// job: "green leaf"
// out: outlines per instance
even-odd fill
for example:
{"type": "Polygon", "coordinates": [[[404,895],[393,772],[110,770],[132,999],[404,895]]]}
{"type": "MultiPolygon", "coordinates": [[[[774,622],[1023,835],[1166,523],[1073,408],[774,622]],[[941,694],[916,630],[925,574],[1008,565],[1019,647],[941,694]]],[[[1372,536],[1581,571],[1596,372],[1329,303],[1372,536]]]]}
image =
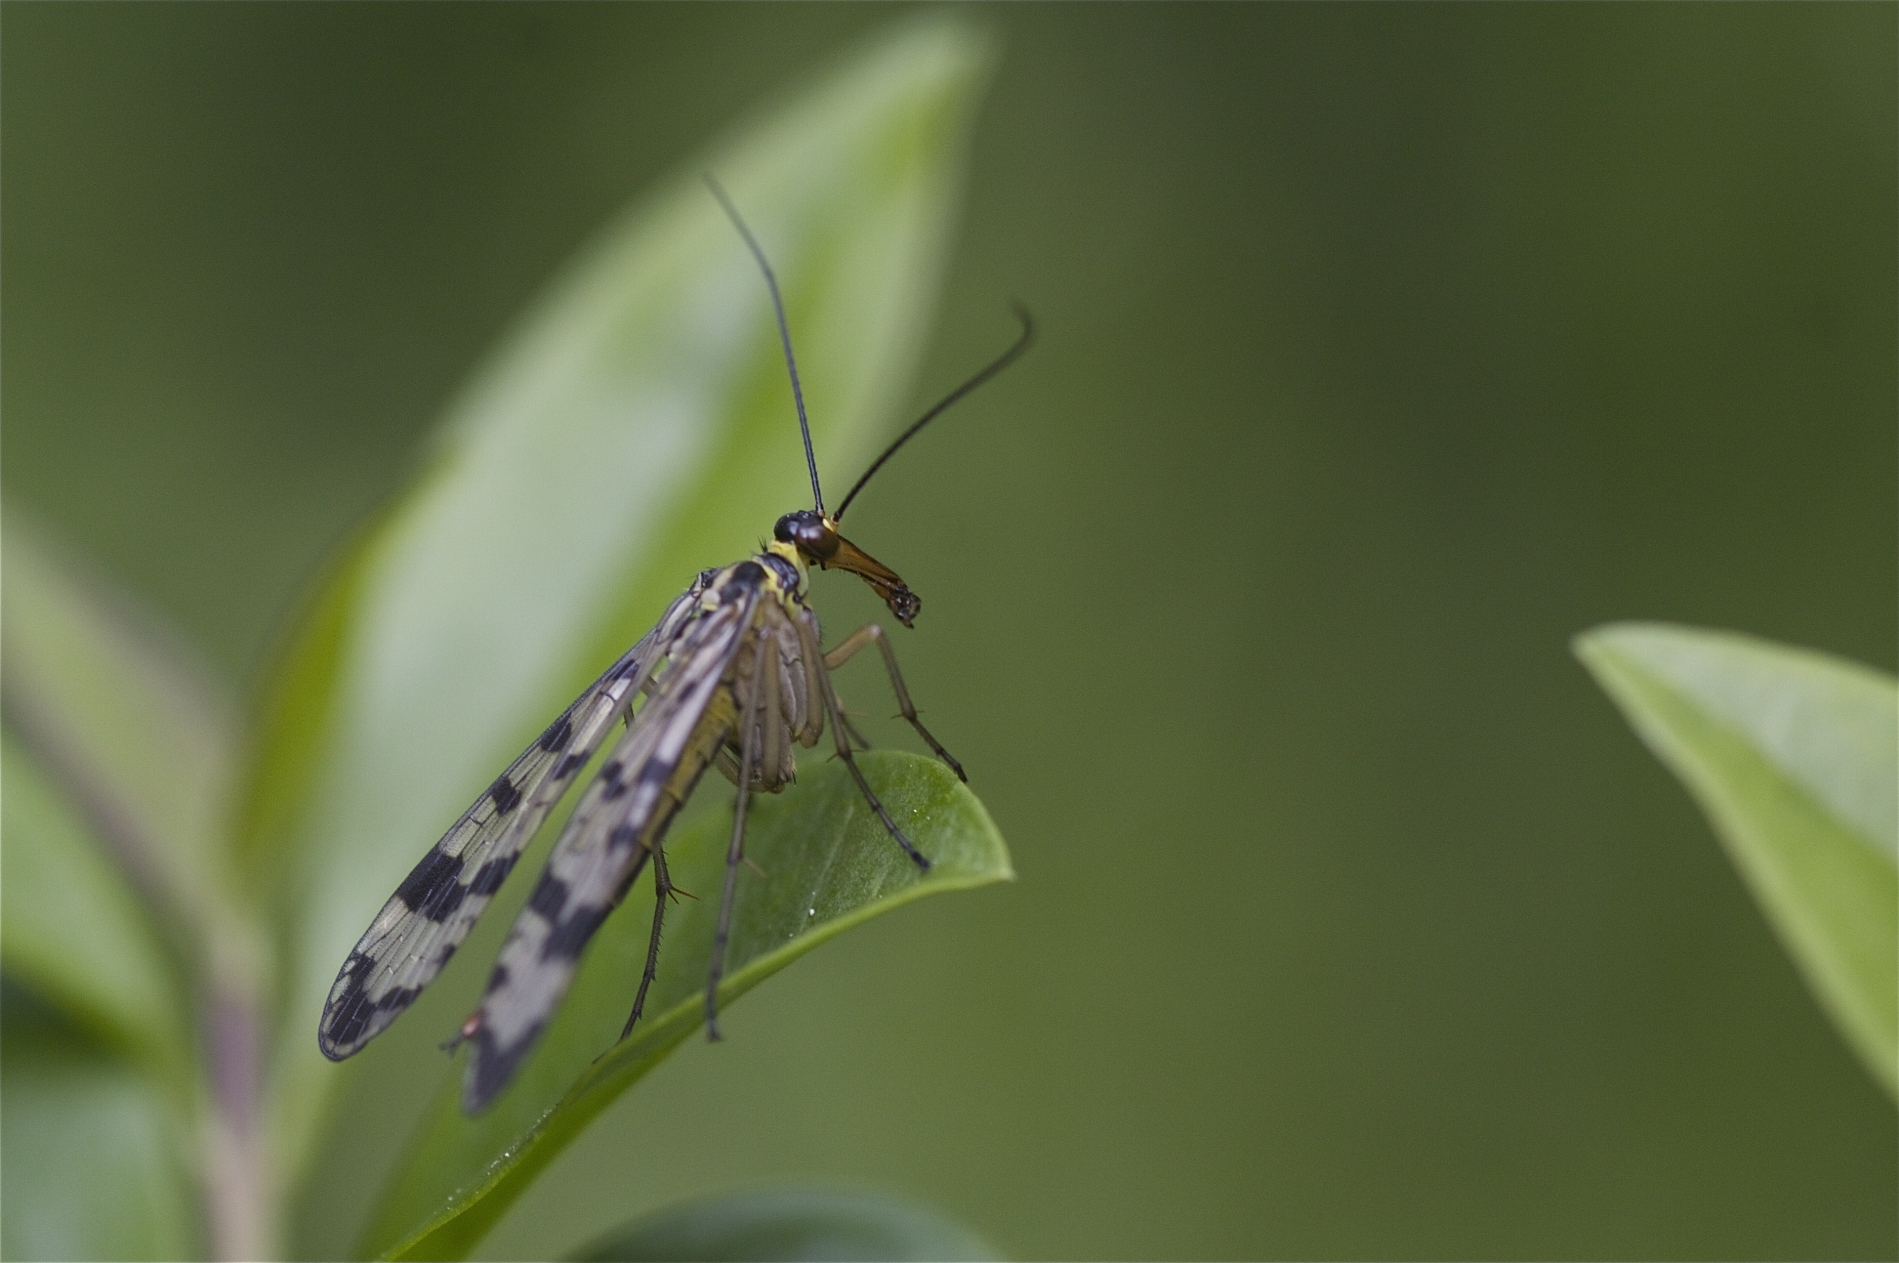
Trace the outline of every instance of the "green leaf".
{"type": "Polygon", "coordinates": [[[821,464],[834,476],[859,467],[893,416],[936,292],[984,50],[958,21],[938,17],[904,24],[796,98],[683,168],[611,225],[538,302],[452,409],[428,472],[343,563],[279,675],[261,757],[251,771],[246,840],[256,869],[278,880],[290,967],[275,1087],[283,1169],[294,1171],[306,1153],[338,1071],[318,1056],[313,1029],[329,984],[356,936],[424,849],[577,690],[639,635],[698,570],[748,553],[780,513],[810,502],[801,449],[765,288],[746,249],[700,181],[714,171],[749,218],[782,281],[821,464]]]}
{"type": "MultiPolygon", "coordinates": [[[[0,998],[0,1114],[5,1120],[5,1162],[0,1164],[0,1256],[9,1259],[181,1259],[201,1255],[186,1156],[189,1133],[176,1105],[130,1062],[98,1046],[9,984],[0,998]]],[[[8,797],[17,791],[9,778],[8,797]]]]}
{"type": "Polygon", "coordinates": [[[1891,677],[1851,662],[1730,632],[1631,622],[1597,629],[1578,637],[1575,650],[1647,743],[1693,793],[1828,1015],[1882,1086],[1899,1097],[1899,689],[1891,677]]]}
{"type": "Polygon", "coordinates": [[[222,823],[234,741],[226,702],[182,646],[122,598],[65,558],[39,529],[9,510],[0,537],[5,608],[4,665],[7,727],[26,741],[66,796],[79,798],[87,819],[160,914],[190,935],[226,879],[222,823]]]}
{"type": "Polygon", "coordinates": [[[189,990],[183,979],[206,925],[219,924],[220,824],[233,738],[223,699],[187,652],[144,614],[66,557],[42,530],[9,509],[0,538],[4,559],[6,729],[0,955],[9,974],[103,1039],[138,1056],[175,1091],[191,1090],[189,990]]]}
{"type": "MultiPolygon", "coordinates": [[[[728,817],[713,813],[666,845],[673,881],[696,896],[668,911],[664,952],[644,1019],[627,1040],[615,1045],[647,952],[650,917],[629,907],[602,928],[561,1011],[517,1080],[490,1112],[471,1120],[459,1111],[459,1073],[451,1075],[370,1228],[364,1253],[401,1258],[458,1258],[465,1255],[534,1176],[583,1126],[703,1024],[703,995],[731,825],[728,817]]],[[[873,752],[859,761],[892,815],[934,865],[922,876],[886,834],[841,765],[821,764],[782,796],[755,800],[748,818],[746,854],[766,876],[741,870],[723,999],[728,1002],[835,934],[918,897],[1012,879],[1007,852],[981,804],[942,764],[910,753],[873,752]]]]}
{"type": "Polygon", "coordinates": [[[162,944],[125,877],[56,792],[20,743],[9,733],[0,738],[0,839],[0,963],[6,974],[103,1040],[140,1058],[183,1096],[190,1090],[189,1045],[182,991],[162,944]]]}
{"type": "Polygon", "coordinates": [[[994,1249],[968,1229],[931,1209],[880,1194],[790,1189],[767,1189],[701,1199],[666,1208],[622,1226],[571,1257],[578,1263],[660,1263],[665,1260],[695,1263],[753,1260],[987,1260],[999,1257],[994,1249]]]}

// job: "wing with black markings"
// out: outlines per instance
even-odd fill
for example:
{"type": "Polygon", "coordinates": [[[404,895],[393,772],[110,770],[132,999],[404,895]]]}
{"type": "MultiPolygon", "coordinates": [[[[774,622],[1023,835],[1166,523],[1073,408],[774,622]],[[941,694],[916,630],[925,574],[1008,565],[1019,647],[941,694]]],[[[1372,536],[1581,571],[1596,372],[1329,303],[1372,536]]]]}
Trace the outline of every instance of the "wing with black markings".
{"type": "Polygon", "coordinates": [[[477,1018],[463,1031],[472,1046],[464,1087],[464,1109],[471,1114],[484,1108],[511,1080],[567,991],[586,945],[649,858],[652,846],[732,728],[734,716],[727,671],[735,654],[752,641],[747,635],[758,596],[754,590],[708,613],[681,636],[644,706],[585,792],[501,950],[477,1018]]]}
{"type": "Polygon", "coordinates": [[[704,576],[665,613],[659,624],[585,690],[449,829],[396,890],[350,953],[331,988],[319,1026],[319,1048],[331,1060],[347,1059],[390,1025],[440,972],[492,899],[523,850],[617,719],[626,714],[636,695],[694,619],[704,576]]]}

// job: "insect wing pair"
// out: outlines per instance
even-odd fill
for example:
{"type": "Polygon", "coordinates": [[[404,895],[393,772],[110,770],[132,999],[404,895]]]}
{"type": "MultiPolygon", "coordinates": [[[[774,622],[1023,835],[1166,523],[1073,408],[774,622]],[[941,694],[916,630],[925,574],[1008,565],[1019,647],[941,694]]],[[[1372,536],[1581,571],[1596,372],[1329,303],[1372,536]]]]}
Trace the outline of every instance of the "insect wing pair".
{"type": "Polygon", "coordinates": [[[1018,308],[1024,331],[1013,347],[908,428],[859,480],[834,516],[825,513],[776,279],[756,242],[718,185],[711,185],[767,276],[792,381],[818,508],[784,515],[763,553],[721,569],[704,571],[649,632],[584,691],[454,824],[399,886],[348,956],[332,986],[319,1027],[319,1048],[333,1061],[350,1057],[391,1024],[438,975],[493,898],[528,843],[618,721],[628,726],[579,801],[499,954],[481,1004],[456,1037],[472,1047],[463,1090],[464,1111],[480,1112],[509,1084],[569,987],[584,947],[650,861],[654,869],[655,911],[646,964],[622,1038],[638,1020],[655,973],[662,922],[671,891],[663,847],[666,830],[705,772],[715,764],[737,785],[734,824],[705,999],[709,1038],[718,1039],[716,1002],[730,926],[749,793],[782,789],[796,774],[793,744],[816,745],[828,718],[838,756],[893,839],[922,870],[930,865],[886,812],[852,758],[857,745],[829,673],[872,642],[878,645],[904,717],[960,777],[963,770],[919,721],[882,628],[869,624],[825,655],[816,616],[806,604],[809,566],[844,569],[863,577],[902,623],[910,626],[921,604],[900,577],[845,540],[836,527],[850,501],[887,457],[951,403],[1019,357],[1034,336],[1031,322],[1018,308]]]}

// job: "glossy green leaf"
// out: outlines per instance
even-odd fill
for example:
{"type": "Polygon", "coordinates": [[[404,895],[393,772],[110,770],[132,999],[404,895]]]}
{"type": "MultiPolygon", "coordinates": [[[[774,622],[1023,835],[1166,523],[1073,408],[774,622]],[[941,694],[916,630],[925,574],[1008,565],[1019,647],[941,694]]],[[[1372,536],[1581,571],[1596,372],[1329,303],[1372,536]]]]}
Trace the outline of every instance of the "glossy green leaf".
{"type": "Polygon", "coordinates": [[[58,1015],[8,984],[0,1004],[0,1118],[4,1118],[5,1160],[0,1162],[0,1258],[42,1260],[197,1258],[201,1248],[187,1161],[188,1130],[176,1103],[135,1066],[65,1024],[58,1015]]]}
{"type": "Polygon", "coordinates": [[[1655,624],[1617,624],[1578,637],[1576,651],[1654,752],[1681,778],[1700,805],[1824,1008],[1880,1083],[1899,1096],[1899,689],[1891,677],[1855,663],[1734,633],[1655,624]]]}
{"type": "Polygon", "coordinates": [[[205,917],[207,901],[224,888],[223,818],[233,745],[232,725],[225,701],[183,647],[118,595],[65,558],[34,525],[9,512],[0,535],[5,608],[4,659],[7,727],[25,739],[66,796],[83,797],[84,815],[142,891],[175,923],[191,930],[205,917]]]}
{"type": "Polygon", "coordinates": [[[135,1055],[184,1094],[189,1088],[189,1048],[183,996],[170,959],[123,872],[112,862],[21,744],[9,733],[0,738],[0,918],[0,969],[111,1045],[135,1055]]]}
{"type": "Polygon", "coordinates": [[[887,433],[937,287],[976,88],[986,64],[982,46],[958,22],[940,17],[906,24],[656,187],[580,256],[523,321],[452,409],[429,471],[340,568],[280,676],[263,755],[252,771],[247,840],[258,871],[280,871],[290,975],[276,1085],[286,1170],[304,1155],[338,1070],[319,1057],[313,1031],[326,991],[353,940],[414,861],[520,748],[603,666],[640,635],[699,569],[745,555],[783,511],[809,504],[808,484],[767,294],[750,255],[700,181],[714,171],[749,218],[783,284],[821,466],[835,477],[858,466],[879,435],[887,433]]]}
{"type": "Polygon", "coordinates": [[[885,1195],[824,1190],[768,1189],[717,1196],[668,1207],[618,1228],[571,1257],[579,1263],[640,1263],[676,1260],[685,1263],[738,1263],[745,1260],[887,1260],[900,1261],[996,1259],[998,1253],[966,1227],[931,1209],[885,1195]]]}
{"type": "MultiPolygon", "coordinates": [[[[651,922],[644,881],[600,931],[565,1004],[514,1085],[484,1115],[470,1120],[459,1109],[460,1067],[450,1076],[364,1242],[366,1254],[422,1259],[463,1257],[533,1177],[584,1125],[701,1026],[703,993],[730,829],[729,817],[714,812],[667,843],[674,883],[699,897],[676,904],[667,915],[665,948],[645,1018],[626,1041],[615,1044],[644,962],[651,922]]],[[[815,946],[859,922],[925,895],[993,883],[1013,877],[1004,845],[979,802],[941,763],[904,752],[872,752],[860,761],[892,815],[934,864],[922,876],[885,833],[841,765],[821,763],[781,796],[756,799],[748,818],[747,855],[763,874],[741,869],[723,1000],[728,1003],[815,946]]]]}

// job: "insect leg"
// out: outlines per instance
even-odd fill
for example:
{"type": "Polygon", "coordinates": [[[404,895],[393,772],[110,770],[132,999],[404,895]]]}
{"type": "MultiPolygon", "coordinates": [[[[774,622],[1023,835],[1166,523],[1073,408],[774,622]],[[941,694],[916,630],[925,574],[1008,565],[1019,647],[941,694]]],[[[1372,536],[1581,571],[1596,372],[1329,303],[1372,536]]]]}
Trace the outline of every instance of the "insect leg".
{"type": "Polygon", "coordinates": [[[841,709],[838,716],[840,724],[850,737],[855,749],[868,750],[873,748],[872,743],[866,738],[861,733],[844,713],[841,709]]]}
{"type": "Polygon", "coordinates": [[[799,648],[796,671],[790,676],[802,720],[794,735],[798,741],[808,748],[815,745],[823,730],[825,710],[820,699],[823,688],[823,672],[821,640],[815,624],[815,617],[806,609],[794,622],[799,648]]]}
{"type": "Polygon", "coordinates": [[[632,1009],[619,1038],[623,1040],[628,1036],[641,1015],[649,988],[656,975],[663,919],[667,903],[675,888],[671,883],[661,844],[656,843],[651,850],[654,871],[655,907],[647,960],[632,1009]]]}
{"type": "Polygon", "coordinates": [[[827,669],[835,670],[856,654],[867,643],[874,640],[881,652],[901,713],[937,755],[954,770],[960,779],[967,783],[967,777],[960,763],[947,752],[921,722],[903,681],[893,648],[880,625],[873,623],[863,626],[826,655],[824,661],[827,669]]]}
{"type": "Polygon", "coordinates": [[[715,1042],[721,1039],[717,1024],[717,990],[723,974],[725,956],[729,939],[738,868],[743,856],[744,831],[751,784],[759,753],[757,729],[759,704],[763,701],[764,675],[768,641],[761,637],[755,658],[754,697],[739,719],[742,738],[741,774],[738,778],[733,831],[727,854],[727,868],[704,1001],[708,1041],[715,1042]]]}
{"type": "Polygon", "coordinates": [[[762,638],[761,648],[765,653],[754,685],[760,692],[758,725],[761,749],[758,759],[762,787],[776,790],[795,775],[795,761],[790,760],[789,733],[785,723],[776,637],[762,638]]]}
{"type": "MultiPolygon", "coordinates": [[[[837,755],[845,764],[861,793],[892,837],[921,870],[926,871],[931,867],[930,861],[920,853],[896,824],[870,787],[855,762],[850,742],[842,716],[842,705],[829,676],[828,669],[818,671],[822,685],[820,693],[824,708],[831,715],[837,755]]],[[[814,642],[807,649],[821,665],[826,660],[814,642]]],[[[800,623],[801,634],[816,640],[809,627],[800,623]]]]}

